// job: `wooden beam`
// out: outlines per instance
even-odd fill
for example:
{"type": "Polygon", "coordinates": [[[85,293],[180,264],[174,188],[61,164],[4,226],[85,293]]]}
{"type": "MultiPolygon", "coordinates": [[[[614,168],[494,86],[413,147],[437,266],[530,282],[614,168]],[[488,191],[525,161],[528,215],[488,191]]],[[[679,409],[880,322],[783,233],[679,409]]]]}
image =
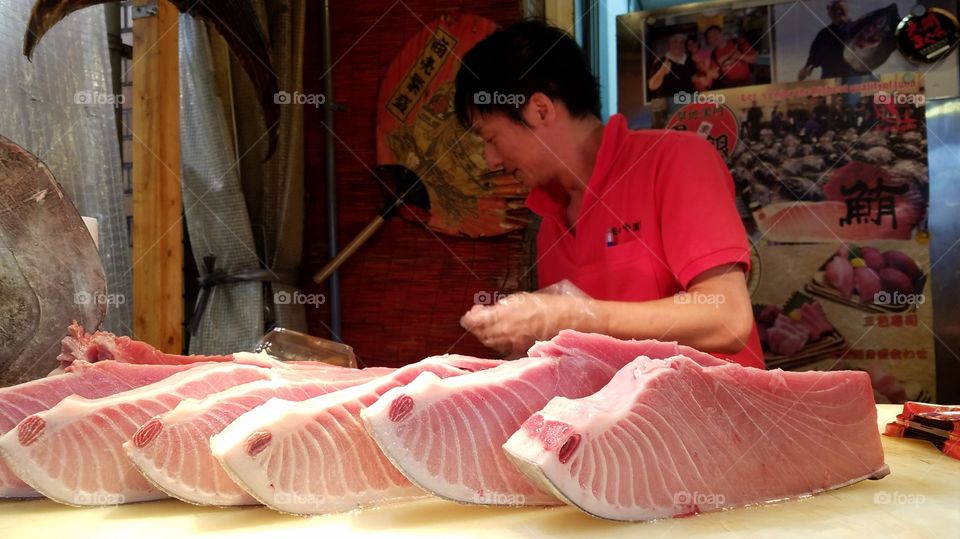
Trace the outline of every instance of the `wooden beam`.
{"type": "Polygon", "coordinates": [[[549,0],[544,3],[544,12],[546,21],[566,31],[572,36],[576,36],[576,29],[577,23],[575,15],[576,8],[573,0],[549,0]]]}
{"type": "MultiPolygon", "coordinates": [[[[133,29],[132,147],[133,199],[132,242],[133,326],[135,337],[169,353],[181,353],[183,344],[183,271],[182,200],[180,180],[178,35],[178,11],[169,3],[161,0],[156,3],[159,9],[157,15],[134,20],[133,29]]],[[[137,0],[134,5],[145,5],[147,0],[137,0]]]]}

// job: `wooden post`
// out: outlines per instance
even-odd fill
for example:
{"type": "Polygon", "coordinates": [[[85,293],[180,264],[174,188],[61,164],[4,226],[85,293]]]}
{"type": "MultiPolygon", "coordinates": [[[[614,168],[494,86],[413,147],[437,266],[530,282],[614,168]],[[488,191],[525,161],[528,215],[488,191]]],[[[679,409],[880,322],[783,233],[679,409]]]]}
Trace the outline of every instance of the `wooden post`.
{"type": "MultiPolygon", "coordinates": [[[[133,329],[136,337],[168,353],[181,353],[183,344],[183,272],[182,201],[180,175],[178,34],[178,11],[171,3],[161,0],[155,2],[159,10],[156,15],[134,20],[132,111],[133,204],[132,241],[133,329]]],[[[134,5],[145,5],[147,0],[137,0],[134,5]]]]}

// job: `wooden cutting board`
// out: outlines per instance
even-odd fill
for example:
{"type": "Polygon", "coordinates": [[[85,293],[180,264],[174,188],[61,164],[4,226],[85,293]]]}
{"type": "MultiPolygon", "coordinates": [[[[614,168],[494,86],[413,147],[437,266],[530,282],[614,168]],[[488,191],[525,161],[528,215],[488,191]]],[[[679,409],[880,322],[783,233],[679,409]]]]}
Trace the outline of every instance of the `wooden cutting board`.
{"type": "MultiPolygon", "coordinates": [[[[264,508],[241,508],[225,509],[198,507],[172,500],[113,507],[82,509],[68,507],[46,500],[0,502],[0,538],[66,538],[81,535],[100,538],[127,537],[138,539],[204,536],[273,538],[370,537],[452,537],[469,536],[502,539],[513,537],[612,537],[673,537],[686,536],[738,538],[815,537],[871,539],[875,537],[932,538],[958,537],[960,526],[960,461],[944,456],[928,443],[915,440],[882,437],[890,475],[880,481],[866,481],[805,499],[653,522],[629,524],[597,520],[569,507],[512,509],[464,506],[434,498],[346,514],[311,518],[283,515],[264,508]]],[[[893,419],[902,406],[878,405],[880,427],[893,419]]]]}

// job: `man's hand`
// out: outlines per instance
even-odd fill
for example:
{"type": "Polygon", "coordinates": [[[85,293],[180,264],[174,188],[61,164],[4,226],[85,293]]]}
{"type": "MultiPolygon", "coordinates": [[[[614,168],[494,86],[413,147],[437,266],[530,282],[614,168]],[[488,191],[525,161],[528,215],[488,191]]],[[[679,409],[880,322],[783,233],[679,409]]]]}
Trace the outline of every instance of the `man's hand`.
{"type": "Polygon", "coordinates": [[[491,306],[475,305],[461,318],[460,325],[474,334],[484,345],[497,351],[509,358],[523,357],[528,348],[538,340],[546,340],[555,336],[560,330],[580,326],[582,320],[594,316],[591,308],[592,300],[559,295],[525,292],[510,295],[491,306]]]}
{"type": "Polygon", "coordinates": [[[657,72],[658,75],[664,76],[670,73],[672,66],[672,61],[665,59],[657,72]]]}
{"type": "Polygon", "coordinates": [[[737,64],[741,62],[741,58],[734,57],[734,55],[730,55],[721,62],[720,66],[723,71],[726,72],[734,68],[737,64]]]}

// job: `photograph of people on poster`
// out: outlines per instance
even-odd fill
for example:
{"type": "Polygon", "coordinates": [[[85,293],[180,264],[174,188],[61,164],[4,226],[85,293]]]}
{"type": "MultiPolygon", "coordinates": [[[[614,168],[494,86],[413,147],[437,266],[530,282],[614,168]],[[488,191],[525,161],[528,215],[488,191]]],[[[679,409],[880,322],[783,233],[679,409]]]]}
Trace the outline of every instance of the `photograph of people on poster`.
{"type": "Polygon", "coordinates": [[[672,98],[681,93],[689,94],[771,82],[771,44],[769,28],[769,10],[765,6],[745,9],[730,10],[708,15],[702,13],[672,16],[668,19],[661,17],[622,17],[618,26],[619,47],[643,50],[643,55],[624,56],[625,61],[634,63],[626,66],[622,60],[620,70],[637,70],[636,61],[643,61],[643,93],[647,100],[664,97],[672,98]],[[633,47],[625,47],[624,41],[634,40],[633,47]]]}
{"type": "MultiPolygon", "coordinates": [[[[924,72],[928,97],[955,95],[957,91],[957,60],[956,51],[936,63],[917,65],[912,63],[899,52],[895,36],[897,26],[918,4],[910,0],[897,0],[886,4],[862,0],[811,0],[813,1],[780,3],[773,6],[775,53],[775,82],[780,83],[818,79],[863,77],[876,80],[880,74],[919,70],[924,72]]],[[[926,7],[942,7],[953,14],[958,6],[954,0],[942,1],[922,2],[926,7]]]]}

